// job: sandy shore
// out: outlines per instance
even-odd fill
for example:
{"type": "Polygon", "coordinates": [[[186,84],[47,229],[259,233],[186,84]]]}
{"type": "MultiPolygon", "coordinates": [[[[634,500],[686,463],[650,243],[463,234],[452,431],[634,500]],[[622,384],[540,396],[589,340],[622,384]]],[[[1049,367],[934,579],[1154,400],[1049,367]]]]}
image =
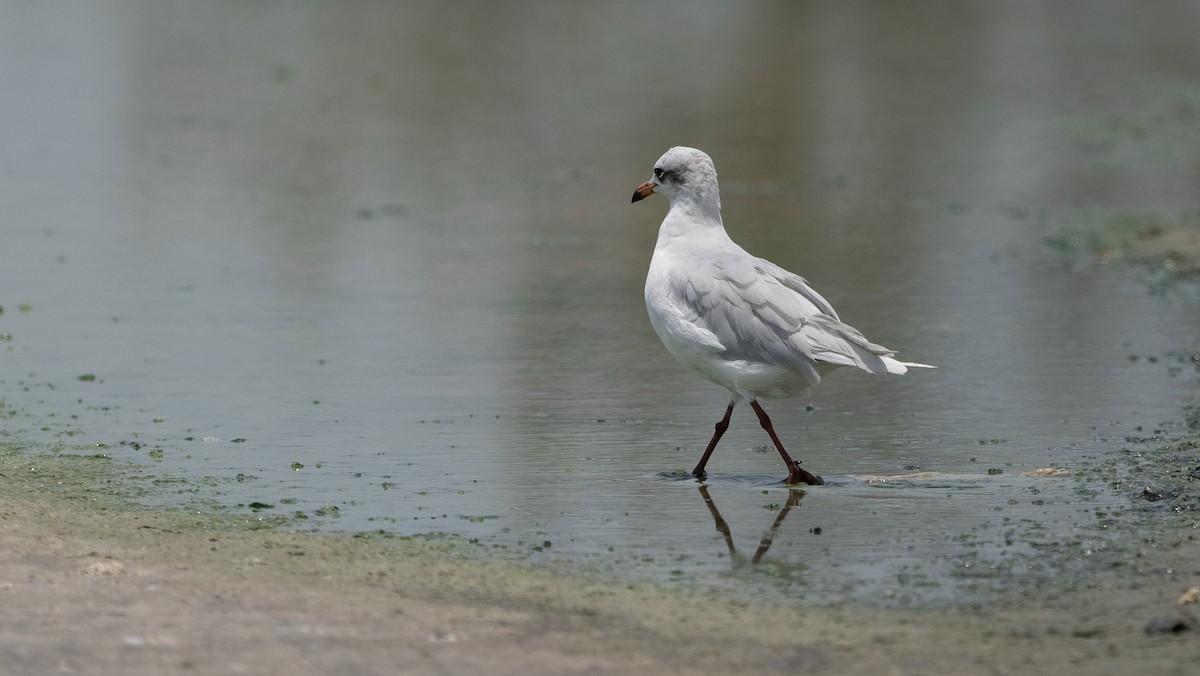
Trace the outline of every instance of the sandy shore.
{"type": "Polygon", "coordinates": [[[908,610],[862,607],[808,608],[797,602],[776,604],[661,590],[649,586],[605,584],[497,563],[472,560],[451,543],[285,533],[258,528],[254,521],[139,508],[110,493],[118,483],[105,462],[33,457],[9,447],[0,458],[0,674],[161,674],[165,673],[380,674],[754,673],[907,674],[934,673],[1192,673],[1199,637],[1193,605],[1178,605],[1180,594],[1200,581],[1200,547],[1191,528],[1172,527],[1120,554],[1142,562],[1080,584],[1047,585],[1041,594],[1017,593],[1008,602],[908,610]]]}

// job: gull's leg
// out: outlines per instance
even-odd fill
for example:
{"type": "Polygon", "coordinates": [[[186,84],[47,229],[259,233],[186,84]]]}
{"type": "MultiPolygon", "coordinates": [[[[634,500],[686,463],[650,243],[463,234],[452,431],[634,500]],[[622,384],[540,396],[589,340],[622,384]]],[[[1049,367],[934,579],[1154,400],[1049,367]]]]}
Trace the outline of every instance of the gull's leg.
{"type": "Polygon", "coordinates": [[[732,412],[736,402],[731,402],[728,407],[722,420],[716,423],[714,434],[710,441],[699,462],[692,472],[692,475],[698,478],[703,478],[705,474],[704,468],[720,439],[728,428],[732,412]]]}
{"type": "Polygon", "coordinates": [[[786,482],[791,484],[804,483],[811,485],[823,485],[823,480],[801,468],[799,462],[792,459],[786,451],[775,432],[770,419],[765,411],[756,400],[752,400],[751,405],[758,417],[760,424],[768,433],[789,470],[789,474],[786,482]]]}

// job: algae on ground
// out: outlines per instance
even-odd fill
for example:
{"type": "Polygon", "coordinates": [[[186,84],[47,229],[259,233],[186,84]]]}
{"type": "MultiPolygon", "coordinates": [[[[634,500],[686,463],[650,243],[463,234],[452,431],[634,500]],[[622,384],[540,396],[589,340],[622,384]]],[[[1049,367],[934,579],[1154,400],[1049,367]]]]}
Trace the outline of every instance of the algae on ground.
{"type": "Polygon", "coordinates": [[[1072,210],[1054,216],[1054,233],[1043,238],[1045,244],[1072,259],[1083,257],[1102,264],[1117,260],[1151,267],[1175,277],[1200,279],[1200,225],[1189,220],[1172,219],[1159,216],[1092,210],[1072,210]]]}

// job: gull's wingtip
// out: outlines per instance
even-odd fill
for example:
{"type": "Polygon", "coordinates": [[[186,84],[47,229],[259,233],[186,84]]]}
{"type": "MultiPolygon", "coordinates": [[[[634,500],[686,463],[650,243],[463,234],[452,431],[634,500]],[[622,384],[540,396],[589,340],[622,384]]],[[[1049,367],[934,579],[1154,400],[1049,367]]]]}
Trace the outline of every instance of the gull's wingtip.
{"type": "Polygon", "coordinates": [[[882,359],[886,369],[886,372],[891,374],[900,375],[907,373],[908,368],[922,368],[933,369],[937,366],[913,362],[901,362],[890,357],[883,357],[882,359]]]}

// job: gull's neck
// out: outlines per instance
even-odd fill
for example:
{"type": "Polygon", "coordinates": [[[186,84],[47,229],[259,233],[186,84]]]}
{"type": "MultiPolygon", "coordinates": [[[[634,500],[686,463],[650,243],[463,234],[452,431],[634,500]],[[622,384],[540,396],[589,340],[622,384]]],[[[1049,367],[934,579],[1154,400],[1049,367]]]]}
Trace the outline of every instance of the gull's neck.
{"type": "Polygon", "coordinates": [[[671,201],[668,213],[664,221],[661,235],[685,236],[698,230],[706,230],[713,228],[723,231],[719,194],[714,186],[711,190],[691,190],[675,195],[671,201]]]}

